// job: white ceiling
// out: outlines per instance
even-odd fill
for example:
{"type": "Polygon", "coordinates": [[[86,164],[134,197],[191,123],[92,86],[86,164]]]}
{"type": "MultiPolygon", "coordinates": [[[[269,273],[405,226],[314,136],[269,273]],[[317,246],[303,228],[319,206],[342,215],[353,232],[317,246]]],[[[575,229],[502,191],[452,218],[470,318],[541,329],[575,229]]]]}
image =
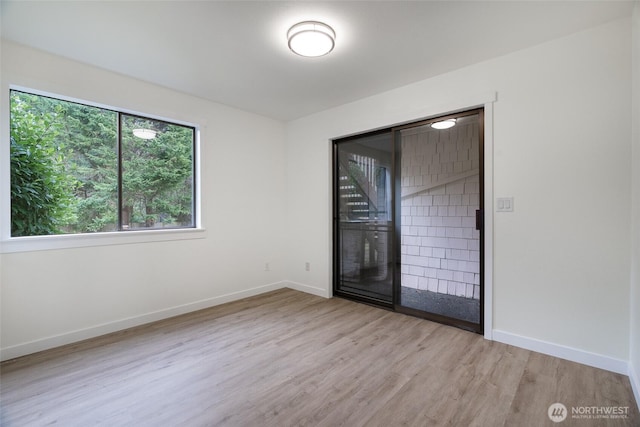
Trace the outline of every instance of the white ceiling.
{"type": "Polygon", "coordinates": [[[2,0],[0,12],[3,38],[248,111],[283,120],[290,120],[566,35],[631,14],[633,2],[629,1],[411,1],[294,2],[258,1],[10,1],[2,0]],[[287,49],[286,32],[291,25],[301,20],[321,20],[332,26],[337,33],[336,46],[332,54],[319,58],[302,58],[287,49]]]}

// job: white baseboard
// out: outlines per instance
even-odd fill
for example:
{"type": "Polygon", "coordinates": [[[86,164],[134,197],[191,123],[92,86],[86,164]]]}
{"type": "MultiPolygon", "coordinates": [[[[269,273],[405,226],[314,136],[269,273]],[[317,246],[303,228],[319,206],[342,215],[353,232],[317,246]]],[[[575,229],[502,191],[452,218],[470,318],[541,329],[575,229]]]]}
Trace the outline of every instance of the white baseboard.
{"type": "Polygon", "coordinates": [[[331,296],[327,289],[323,289],[296,282],[290,281],[283,281],[283,286],[296,290],[326,298],[330,298],[331,296]]]}
{"type": "Polygon", "coordinates": [[[640,411],[640,377],[638,377],[638,372],[634,368],[631,362],[629,362],[628,370],[628,374],[638,409],[640,411]]]}
{"type": "Polygon", "coordinates": [[[493,340],[537,352],[598,368],[625,375],[629,375],[629,368],[630,364],[627,360],[623,360],[566,346],[522,336],[499,330],[494,329],[492,334],[493,340]]]}
{"type": "MultiPolygon", "coordinates": [[[[91,338],[179,315],[256,295],[290,286],[290,282],[278,282],[227,294],[148,313],[69,332],[0,349],[0,361],[7,360],[91,338]]],[[[316,289],[303,285],[295,288],[304,292],[315,293],[306,289],[316,289]]]]}

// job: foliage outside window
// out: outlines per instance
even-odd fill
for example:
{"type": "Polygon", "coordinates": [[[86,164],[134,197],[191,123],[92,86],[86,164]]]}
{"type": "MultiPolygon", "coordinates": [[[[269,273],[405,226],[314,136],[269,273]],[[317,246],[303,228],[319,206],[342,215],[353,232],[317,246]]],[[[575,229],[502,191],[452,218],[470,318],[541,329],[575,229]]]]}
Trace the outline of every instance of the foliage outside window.
{"type": "Polygon", "coordinates": [[[195,129],[191,127],[28,93],[12,90],[10,96],[11,236],[27,236],[194,227],[194,151],[195,129]],[[146,130],[148,136],[144,139],[134,134],[134,130],[146,130]]]}

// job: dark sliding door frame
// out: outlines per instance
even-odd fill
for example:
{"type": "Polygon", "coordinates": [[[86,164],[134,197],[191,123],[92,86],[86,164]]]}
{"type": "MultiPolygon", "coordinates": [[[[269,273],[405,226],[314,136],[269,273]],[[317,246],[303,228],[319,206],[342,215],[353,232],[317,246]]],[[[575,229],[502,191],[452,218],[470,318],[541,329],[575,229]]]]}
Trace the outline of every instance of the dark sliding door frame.
{"type": "Polygon", "coordinates": [[[485,238],[484,211],[484,108],[477,108],[447,115],[439,116],[388,128],[333,140],[333,168],[332,172],[333,202],[333,295],[369,304],[410,315],[423,318],[478,333],[484,334],[484,278],[485,274],[484,259],[484,244],[485,238]],[[477,214],[476,222],[480,233],[480,293],[479,297],[480,311],[479,322],[475,323],[403,306],[401,304],[401,226],[398,216],[401,210],[401,180],[397,178],[397,173],[400,169],[401,153],[400,145],[396,138],[397,133],[402,130],[427,125],[439,121],[460,117],[478,115],[479,133],[479,173],[480,177],[479,188],[479,210],[477,214]],[[392,200],[391,229],[394,230],[390,254],[393,267],[393,292],[392,303],[382,300],[361,295],[340,289],[340,268],[341,264],[340,255],[340,199],[338,175],[338,157],[339,145],[357,140],[366,137],[377,135],[391,133],[391,157],[392,161],[391,174],[392,178],[391,195],[392,200]]]}
{"type": "MultiPolygon", "coordinates": [[[[390,128],[387,128],[338,139],[333,141],[332,181],[333,219],[333,295],[391,310],[394,308],[394,303],[378,298],[371,296],[366,296],[361,293],[351,292],[340,288],[341,278],[341,267],[340,257],[341,251],[340,224],[340,218],[339,163],[339,145],[370,137],[373,137],[386,134],[392,135],[390,128]]],[[[395,160],[394,156],[393,143],[391,143],[391,179],[393,180],[395,176],[395,160]]],[[[391,210],[391,230],[395,230],[395,207],[392,203],[391,210]]],[[[392,238],[392,248],[390,252],[392,266],[396,263],[395,256],[394,243],[392,238]]],[[[392,180],[391,191],[392,201],[394,196],[395,186],[392,180]]]]}
{"type": "Polygon", "coordinates": [[[477,214],[476,223],[480,233],[480,293],[479,297],[480,311],[479,322],[476,323],[408,307],[401,305],[401,259],[401,224],[397,217],[401,211],[401,198],[396,196],[401,195],[401,184],[400,179],[395,179],[393,196],[394,206],[393,216],[395,229],[394,238],[394,311],[420,317],[481,334],[484,334],[484,252],[483,248],[484,236],[484,118],[484,108],[480,108],[428,119],[392,128],[393,146],[395,157],[395,170],[400,170],[400,158],[401,148],[396,136],[399,131],[427,125],[443,120],[478,115],[479,127],[479,174],[480,178],[479,187],[479,210],[477,214]]]}

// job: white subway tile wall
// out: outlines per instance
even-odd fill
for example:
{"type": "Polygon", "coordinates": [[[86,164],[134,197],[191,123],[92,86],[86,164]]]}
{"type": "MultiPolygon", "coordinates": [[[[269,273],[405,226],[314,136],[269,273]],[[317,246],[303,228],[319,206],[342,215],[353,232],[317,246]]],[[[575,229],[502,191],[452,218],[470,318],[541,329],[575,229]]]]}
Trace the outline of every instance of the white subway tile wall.
{"type": "Polygon", "coordinates": [[[402,196],[401,209],[401,244],[402,266],[401,272],[402,286],[468,298],[479,299],[480,270],[479,233],[475,228],[475,214],[479,206],[479,167],[480,163],[479,148],[479,127],[476,120],[460,121],[458,125],[446,130],[436,130],[427,126],[402,132],[401,183],[402,196]]]}

